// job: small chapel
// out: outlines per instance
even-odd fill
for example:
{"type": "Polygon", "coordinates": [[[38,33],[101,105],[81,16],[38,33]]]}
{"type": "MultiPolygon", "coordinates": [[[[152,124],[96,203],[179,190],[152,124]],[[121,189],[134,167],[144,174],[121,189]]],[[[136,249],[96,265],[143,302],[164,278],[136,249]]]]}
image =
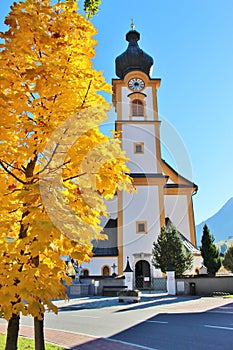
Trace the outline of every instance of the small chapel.
{"type": "Polygon", "coordinates": [[[113,98],[113,104],[116,113],[115,130],[120,133],[122,141],[122,148],[130,160],[128,164],[130,174],[138,193],[118,192],[113,200],[107,202],[109,217],[103,219],[102,224],[104,228],[103,233],[108,236],[108,240],[93,241],[93,257],[89,264],[83,262],[82,267],[84,276],[93,275],[101,276],[123,275],[126,267],[132,269],[134,285],[137,288],[140,281],[144,281],[149,285],[152,278],[162,277],[162,272],[152,266],[152,252],[153,242],[157,239],[162,227],[171,223],[176,227],[180,234],[187,251],[191,251],[194,257],[193,272],[201,265],[201,256],[199,251],[196,247],[196,238],[192,197],[197,191],[197,185],[185,178],[175,170],[162,158],[160,132],[161,121],[159,119],[157,93],[160,86],[161,79],[152,77],[151,73],[153,64],[153,58],[141,49],[138,43],[140,39],[140,33],[132,26],[130,31],[125,35],[128,46],[126,50],[115,59],[116,77],[112,80],[113,98]]]}

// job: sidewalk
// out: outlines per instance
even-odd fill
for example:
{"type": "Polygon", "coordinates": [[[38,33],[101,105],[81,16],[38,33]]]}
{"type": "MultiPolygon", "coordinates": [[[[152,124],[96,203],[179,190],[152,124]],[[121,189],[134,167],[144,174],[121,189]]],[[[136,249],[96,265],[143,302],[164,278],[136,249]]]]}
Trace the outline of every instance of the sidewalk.
{"type": "MultiPolygon", "coordinates": [[[[45,338],[45,342],[51,343],[66,348],[64,349],[79,350],[136,350],[149,349],[141,346],[127,344],[120,341],[112,340],[105,338],[90,336],[73,332],[64,331],[47,328],[45,328],[44,332],[45,338]]],[[[69,302],[62,300],[56,301],[55,303],[58,307],[60,309],[64,308],[79,304],[86,308],[93,308],[91,307],[100,308],[115,305],[117,298],[111,297],[101,297],[92,297],[74,298],[69,300],[69,302]]],[[[19,335],[23,337],[34,338],[33,326],[25,326],[21,325],[19,335]]],[[[7,324],[0,323],[0,333],[5,334],[7,329],[7,324]]],[[[157,296],[160,294],[156,294],[157,296]]]]}
{"type": "MultiPolygon", "coordinates": [[[[90,336],[79,333],[45,328],[45,340],[46,342],[58,345],[66,349],[79,350],[129,350],[152,350],[147,347],[132,345],[119,341],[111,340],[107,338],[90,336]]],[[[232,299],[227,299],[220,297],[176,297],[179,304],[176,302],[169,304],[166,303],[167,295],[163,294],[148,295],[144,293],[143,297],[153,299],[159,298],[157,307],[153,306],[156,309],[161,312],[180,313],[224,312],[233,313],[233,304],[232,299]],[[164,299],[164,303],[160,301],[164,299]]],[[[59,309],[79,306],[86,309],[108,308],[117,305],[121,308],[125,305],[119,305],[117,298],[111,297],[83,297],[85,298],[70,299],[69,302],[60,300],[55,302],[59,309]]],[[[33,338],[33,327],[20,325],[20,336],[31,338],[33,338]]],[[[7,323],[1,319],[0,326],[0,333],[6,333],[7,323]]],[[[145,303],[145,307],[148,306],[148,300],[144,300],[142,299],[140,305],[142,308],[145,303]]],[[[127,308],[132,307],[133,310],[134,305],[127,304],[127,308]]]]}
{"type": "MultiPolygon", "coordinates": [[[[81,334],[51,329],[45,329],[45,341],[54,344],[61,346],[67,349],[78,350],[94,350],[92,349],[99,350],[135,350],[146,349],[146,347],[135,346],[116,341],[112,341],[107,339],[101,338],[97,338],[81,334]]],[[[20,336],[31,338],[33,338],[33,327],[27,326],[20,326],[20,336]]],[[[0,324],[0,333],[6,333],[7,324],[0,324]]]]}

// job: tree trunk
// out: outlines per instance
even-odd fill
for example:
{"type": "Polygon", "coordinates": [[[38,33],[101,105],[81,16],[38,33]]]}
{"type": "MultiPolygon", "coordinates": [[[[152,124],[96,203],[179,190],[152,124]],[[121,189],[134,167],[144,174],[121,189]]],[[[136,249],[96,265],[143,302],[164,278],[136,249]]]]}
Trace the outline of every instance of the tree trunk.
{"type": "Polygon", "coordinates": [[[44,315],[42,315],[42,320],[40,320],[36,317],[34,317],[34,332],[35,346],[35,350],[45,350],[44,335],[44,315]]]}
{"type": "Polygon", "coordinates": [[[17,346],[19,329],[19,324],[20,316],[18,315],[13,314],[11,318],[8,323],[7,332],[7,336],[5,350],[17,350],[17,346]]]}

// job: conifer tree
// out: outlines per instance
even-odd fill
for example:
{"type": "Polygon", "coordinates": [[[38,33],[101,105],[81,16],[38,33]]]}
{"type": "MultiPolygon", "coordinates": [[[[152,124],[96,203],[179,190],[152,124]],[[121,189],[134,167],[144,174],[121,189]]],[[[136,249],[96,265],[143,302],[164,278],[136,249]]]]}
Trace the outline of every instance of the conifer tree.
{"type": "Polygon", "coordinates": [[[155,268],[159,268],[164,273],[166,272],[167,268],[171,266],[174,268],[176,275],[182,275],[184,272],[192,267],[192,262],[193,258],[191,253],[186,253],[182,240],[182,239],[177,230],[172,224],[167,227],[162,227],[161,231],[156,242],[153,243],[152,256],[152,262],[155,268]]]}
{"type": "Polygon", "coordinates": [[[201,241],[201,252],[203,259],[204,264],[207,269],[207,272],[212,276],[214,276],[221,266],[221,261],[220,254],[218,249],[214,243],[214,238],[211,234],[209,229],[207,225],[205,224],[203,228],[203,233],[201,241]]]}
{"type": "Polygon", "coordinates": [[[224,256],[223,262],[222,263],[225,268],[229,271],[233,272],[233,246],[232,246],[228,248],[224,256]]]}
{"type": "Polygon", "coordinates": [[[0,217],[1,232],[0,241],[0,308],[1,316],[8,320],[8,329],[6,350],[16,350],[20,313],[33,316],[35,321],[35,350],[45,350],[42,331],[45,308],[57,313],[57,309],[52,300],[56,298],[66,298],[66,290],[62,281],[69,283],[65,270],[65,263],[59,257],[63,255],[69,255],[80,262],[89,261],[92,254],[91,240],[104,238],[101,234],[100,217],[107,214],[104,200],[113,197],[117,190],[132,190],[131,182],[125,162],[126,158],[120,147],[120,142],[117,137],[111,138],[102,134],[98,125],[106,119],[106,112],[109,107],[98,91],[111,92],[101,73],[94,69],[92,62],[95,52],[93,47],[97,44],[93,38],[96,32],[92,24],[78,13],[77,1],[73,0],[56,1],[44,0],[27,0],[11,5],[11,11],[4,21],[10,27],[6,32],[0,34],[0,113],[1,117],[0,136],[0,198],[1,202],[0,217]]]}

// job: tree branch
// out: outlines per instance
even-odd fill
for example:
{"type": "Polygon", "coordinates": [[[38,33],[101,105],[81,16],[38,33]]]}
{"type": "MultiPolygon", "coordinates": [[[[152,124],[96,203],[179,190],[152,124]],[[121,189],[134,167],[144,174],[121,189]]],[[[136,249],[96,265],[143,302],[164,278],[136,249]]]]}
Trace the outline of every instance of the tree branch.
{"type": "Polygon", "coordinates": [[[0,164],[5,171],[19,182],[23,184],[25,184],[27,183],[22,180],[17,176],[13,173],[4,165],[2,160],[0,160],[0,164]]]}
{"type": "Polygon", "coordinates": [[[15,192],[19,192],[23,190],[21,189],[16,189],[12,190],[10,193],[6,193],[2,196],[7,196],[13,194],[15,192]]]}
{"type": "Polygon", "coordinates": [[[63,179],[63,183],[64,182],[77,178],[82,176],[88,173],[86,172],[83,173],[69,177],[65,179],[63,179]]]}
{"type": "Polygon", "coordinates": [[[57,143],[54,149],[50,158],[47,163],[41,170],[36,173],[36,175],[39,175],[40,174],[47,169],[47,168],[52,161],[53,158],[56,152],[56,151],[60,144],[58,143],[57,143]]]}
{"type": "Polygon", "coordinates": [[[69,161],[65,162],[62,164],[51,170],[51,173],[54,173],[59,169],[63,167],[71,162],[71,160],[67,160],[69,161]]]}
{"type": "Polygon", "coordinates": [[[83,107],[85,103],[90,89],[92,82],[92,80],[90,80],[87,90],[82,103],[81,108],[83,107]]]}
{"type": "Polygon", "coordinates": [[[14,166],[12,164],[8,163],[7,162],[2,160],[2,164],[3,162],[6,166],[11,168],[22,172],[25,173],[24,170],[14,166]]]}
{"type": "MultiPolygon", "coordinates": [[[[47,169],[47,168],[52,161],[53,157],[54,157],[57,150],[60,144],[59,142],[58,142],[55,147],[50,158],[47,163],[41,170],[36,173],[36,175],[39,175],[40,174],[47,169]]],[[[69,128],[66,128],[63,133],[63,135],[66,134],[66,133],[68,129],[69,128]]],[[[62,167],[64,164],[63,162],[62,167]]]]}

